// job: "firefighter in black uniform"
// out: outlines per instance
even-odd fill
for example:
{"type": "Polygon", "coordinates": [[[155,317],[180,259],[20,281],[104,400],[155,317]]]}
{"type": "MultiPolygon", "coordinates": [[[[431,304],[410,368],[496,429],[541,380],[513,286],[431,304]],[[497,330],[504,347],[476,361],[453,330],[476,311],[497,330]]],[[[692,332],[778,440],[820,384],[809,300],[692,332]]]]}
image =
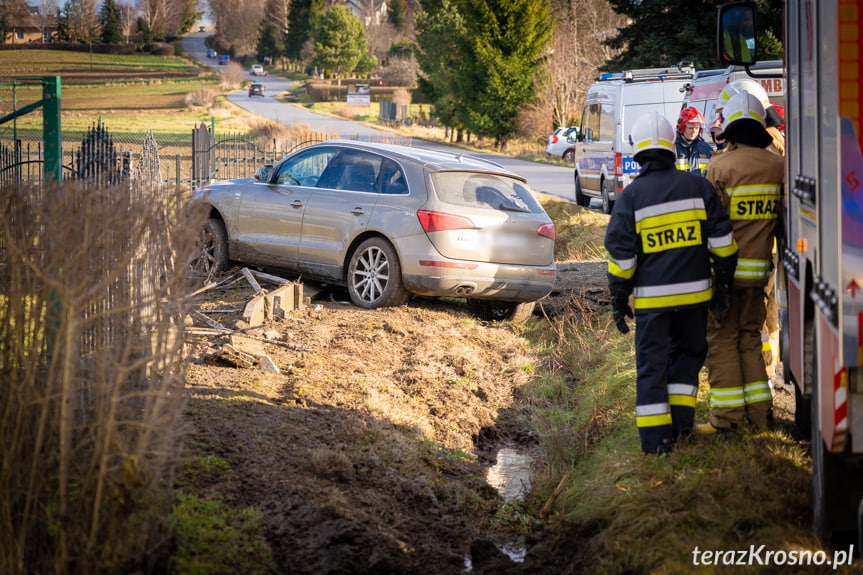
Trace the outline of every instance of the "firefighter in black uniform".
{"type": "Polygon", "coordinates": [[[633,297],[636,330],[636,422],[643,452],[647,454],[669,453],[675,442],[688,436],[692,430],[698,385],[698,376],[707,352],[706,338],[708,307],[713,307],[715,315],[721,317],[731,306],[731,285],[737,258],[731,223],[712,184],[701,176],[675,169],[675,129],[661,114],[653,112],[641,116],[633,125],[630,141],[641,169],[637,178],[624,189],[614,208],[607,230],[605,245],[609,253],[608,275],[614,321],[622,334],[630,331],[625,317],[634,317],[629,296],[633,297]]]}

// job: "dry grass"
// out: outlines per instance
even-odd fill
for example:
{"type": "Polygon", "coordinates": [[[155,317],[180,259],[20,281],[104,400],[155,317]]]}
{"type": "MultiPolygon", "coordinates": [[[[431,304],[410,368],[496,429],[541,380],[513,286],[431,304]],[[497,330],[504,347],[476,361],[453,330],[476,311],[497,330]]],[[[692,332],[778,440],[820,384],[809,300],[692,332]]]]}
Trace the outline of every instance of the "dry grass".
{"type": "MultiPolygon", "coordinates": [[[[540,376],[525,391],[536,411],[535,425],[541,436],[545,456],[527,503],[528,512],[545,523],[545,535],[581,550],[579,556],[592,558],[578,568],[595,574],[691,573],[693,550],[747,550],[751,544],[775,551],[826,551],[831,558],[833,553],[811,532],[811,466],[807,445],[793,435],[791,422],[781,420],[772,431],[745,433],[739,436],[695,436],[667,457],[646,457],[641,452],[634,420],[635,388],[634,339],[617,333],[608,315],[580,313],[557,317],[536,335],[536,346],[549,350],[540,376]]],[[[696,421],[706,420],[708,387],[702,380],[696,421]]],[[[744,573],[781,572],[776,565],[766,571],[757,567],[739,570],[744,573]]]]}
{"type": "Polygon", "coordinates": [[[120,188],[98,189],[70,185],[4,188],[6,216],[0,222],[0,407],[0,573],[81,573],[136,571],[149,561],[158,561],[171,502],[166,493],[179,452],[178,420],[183,406],[182,322],[186,284],[183,269],[195,242],[192,232],[200,223],[163,195],[120,188]]]}
{"type": "Polygon", "coordinates": [[[220,84],[220,88],[226,91],[232,91],[241,88],[245,80],[245,76],[243,67],[239,62],[229,61],[220,72],[221,83],[220,84]]]}
{"type": "Polygon", "coordinates": [[[541,200],[544,208],[555,224],[555,261],[560,262],[583,261],[607,261],[607,252],[604,246],[605,229],[609,219],[608,215],[598,213],[578,206],[571,202],[564,201],[548,196],[541,196],[541,200]]]}

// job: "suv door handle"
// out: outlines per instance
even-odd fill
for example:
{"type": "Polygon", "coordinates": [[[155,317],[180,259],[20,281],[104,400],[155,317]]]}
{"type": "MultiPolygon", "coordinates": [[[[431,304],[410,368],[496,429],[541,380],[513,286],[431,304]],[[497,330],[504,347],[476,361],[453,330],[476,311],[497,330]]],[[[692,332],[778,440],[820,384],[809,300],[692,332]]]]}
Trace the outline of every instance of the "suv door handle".
{"type": "Polygon", "coordinates": [[[293,200],[290,205],[295,208],[299,208],[303,207],[303,205],[302,201],[298,200],[293,200]]]}
{"type": "Polygon", "coordinates": [[[357,206],[351,210],[351,213],[355,215],[362,215],[365,213],[363,208],[361,206],[357,206]]]}

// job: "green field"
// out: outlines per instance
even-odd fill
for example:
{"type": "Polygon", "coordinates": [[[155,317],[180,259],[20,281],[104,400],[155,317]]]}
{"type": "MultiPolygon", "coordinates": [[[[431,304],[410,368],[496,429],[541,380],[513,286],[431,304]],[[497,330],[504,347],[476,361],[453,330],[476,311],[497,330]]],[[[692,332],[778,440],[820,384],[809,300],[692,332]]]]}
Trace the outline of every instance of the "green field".
{"type": "MultiPolygon", "coordinates": [[[[6,51],[0,61],[0,117],[42,99],[42,88],[37,79],[42,76],[61,76],[61,119],[64,137],[76,137],[100,121],[119,139],[137,138],[152,130],[158,140],[188,139],[193,126],[201,122],[209,122],[215,114],[211,106],[187,106],[186,95],[199,90],[219,91],[220,78],[215,72],[184,57],[172,56],[96,54],[42,50],[6,51]]],[[[0,126],[0,140],[42,131],[41,109],[0,126]]],[[[223,112],[218,114],[217,122],[230,118],[231,114],[223,112]]]]}

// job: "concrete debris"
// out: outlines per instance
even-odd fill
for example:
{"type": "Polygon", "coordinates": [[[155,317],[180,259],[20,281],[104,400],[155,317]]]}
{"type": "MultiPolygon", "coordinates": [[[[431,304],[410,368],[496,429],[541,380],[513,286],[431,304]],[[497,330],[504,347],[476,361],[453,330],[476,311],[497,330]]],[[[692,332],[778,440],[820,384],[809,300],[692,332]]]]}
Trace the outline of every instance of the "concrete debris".
{"type": "MultiPolygon", "coordinates": [[[[246,368],[257,368],[269,373],[283,373],[264,349],[264,343],[285,347],[298,351],[308,351],[284,343],[282,335],[275,329],[266,329],[261,336],[250,332],[267,327],[268,323],[278,319],[291,319],[290,312],[303,309],[305,300],[302,284],[244,267],[239,281],[245,279],[255,292],[244,306],[241,319],[236,321],[232,329],[206,315],[211,312],[229,313],[233,310],[194,310],[186,319],[186,335],[223,337],[224,344],[216,348],[210,347],[203,356],[217,358],[237,367],[246,368]],[[271,291],[265,289],[258,280],[278,285],[271,291]],[[202,324],[208,327],[196,327],[202,324]]],[[[225,287],[227,280],[216,284],[210,284],[195,294],[217,287],[225,287]]],[[[293,364],[286,368],[287,374],[293,370],[293,364]]],[[[236,279],[226,285],[235,284],[236,279]]]]}
{"type": "Polygon", "coordinates": [[[219,355],[220,358],[230,364],[242,368],[252,368],[258,363],[257,359],[251,355],[236,349],[231,344],[226,344],[221,347],[219,355]]]}
{"type": "Polygon", "coordinates": [[[278,367],[268,355],[264,355],[259,358],[259,368],[263,371],[269,373],[281,374],[281,372],[278,367]]]}

